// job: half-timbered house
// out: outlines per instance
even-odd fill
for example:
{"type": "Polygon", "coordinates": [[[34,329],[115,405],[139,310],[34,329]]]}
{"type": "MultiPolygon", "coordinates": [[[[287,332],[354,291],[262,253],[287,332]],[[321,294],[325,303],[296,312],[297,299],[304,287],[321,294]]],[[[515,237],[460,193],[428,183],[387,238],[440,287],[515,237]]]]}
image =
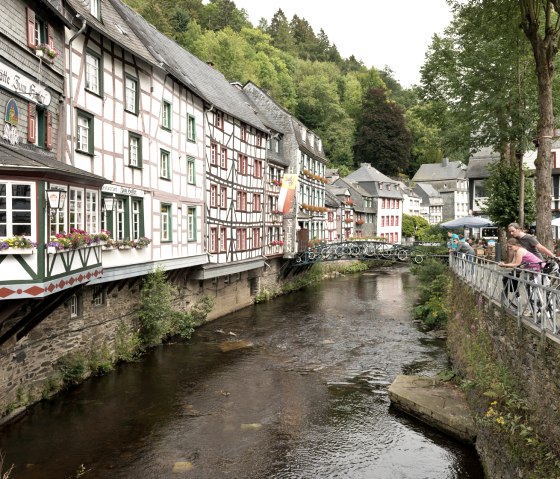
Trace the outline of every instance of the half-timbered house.
{"type": "Polygon", "coordinates": [[[242,88],[253,100],[258,109],[266,112],[267,117],[273,120],[283,135],[271,138],[273,142],[277,141],[278,148],[282,150],[284,158],[290,161],[285,174],[295,175],[297,182],[294,200],[289,212],[283,215],[284,243],[284,257],[291,257],[298,251],[306,248],[310,239],[321,241],[325,240],[325,225],[327,208],[325,206],[325,185],[328,181],[325,176],[326,159],[320,138],[273,100],[268,94],[253,83],[249,82],[242,88]]]}
{"type": "MultiPolygon", "coordinates": [[[[149,51],[131,26],[131,18],[138,17],[119,1],[103,0],[86,5],[78,0],[68,0],[75,14],[79,15],[81,24],[78,32],[66,31],[69,50],[67,69],[69,98],[67,115],[70,120],[67,141],[68,161],[84,169],[108,178],[112,183],[103,188],[103,203],[102,228],[111,232],[111,239],[103,252],[104,276],[95,283],[123,281],[144,275],[159,265],[168,270],[179,270],[207,262],[203,244],[204,167],[203,102],[181,79],[166,70],[157,54],[149,51]]],[[[70,226],[80,227],[77,221],[67,218],[70,226]]]]}
{"type": "MultiPolygon", "coordinates": [[[[0,63],[0,109],[2,116],[0,147],[0,345],[10,340],[20,340],[55,309],[75,295],[84,285],[102,274],[100,243],[93,236],[77,235],[72,245],[66,236],[67,249],[51,247],[51,234],[61,232],[55,228],[61,217],[66,216],[76,204],[64,192],[73,191],[82,198],[82,209],[73,211],[81,216],[90,233],[98,233],[98,224],[100,189],[105,181],[102,177],[61,162],[65,123],[61,106],[64,99],[64,31],[70,24],[60,3],[36,0],[6,0],[0,4],[0,42],[3,48],[0,63]]],[[[70,300],[71,311],[76,304],[70,300]]]]}

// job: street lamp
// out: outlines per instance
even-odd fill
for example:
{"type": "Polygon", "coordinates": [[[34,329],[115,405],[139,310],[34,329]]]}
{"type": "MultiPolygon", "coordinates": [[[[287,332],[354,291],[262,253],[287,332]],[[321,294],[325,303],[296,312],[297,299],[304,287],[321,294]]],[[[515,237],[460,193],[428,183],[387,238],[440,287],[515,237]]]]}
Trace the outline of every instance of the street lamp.
{"type": "Polygon", "coordinates": [[[114,193],[112,196],[104,197],[103,200],[103,205],[104,211],[113,211],[116,205],[116,198],[114,193]]]}
{"type": "Polygon", "coordinates": [[[64,208],[65,201],[66,195],[66,191],[58,189],[46,189],[46,196],[50,209],[60,209],[64,208]]]}

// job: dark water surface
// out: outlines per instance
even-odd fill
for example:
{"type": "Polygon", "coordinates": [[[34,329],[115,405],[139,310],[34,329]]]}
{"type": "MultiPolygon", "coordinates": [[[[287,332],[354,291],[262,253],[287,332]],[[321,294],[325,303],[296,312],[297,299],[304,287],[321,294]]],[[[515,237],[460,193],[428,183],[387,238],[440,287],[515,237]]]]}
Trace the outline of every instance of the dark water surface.
{"type": "Polygon", "coordinates": [[[451,479],[484,478],[474,450],[453,441],[391,408],[386,388],[398,373],[434,374],[447,366],[444,343],[420,331],[409,316],[415,292],[415,279],[404,269],[387,270],[339,278],[263,305],[248,308],[199,328],[190,343],[162,346],[138,363],[124,365],[105,377],[93,379],[51,401],[40,403],[19,421],[0,430],[0,446],[7,464],[16,464],[10,479],[129,478],[266,479],[270,478],[451,479]]]}

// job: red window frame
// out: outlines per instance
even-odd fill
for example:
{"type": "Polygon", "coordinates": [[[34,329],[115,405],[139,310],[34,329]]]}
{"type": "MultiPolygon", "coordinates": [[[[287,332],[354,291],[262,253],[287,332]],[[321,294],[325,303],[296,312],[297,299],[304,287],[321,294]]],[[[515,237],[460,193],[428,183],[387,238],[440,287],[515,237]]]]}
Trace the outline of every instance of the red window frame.
{"type": "Polygon", "coordinates": [[[218,146],[216,143],[212,143],[210,146],[211,149],[210,154],[210,164],[213,165],[217,165],[218,163],[218,159],[217,161],[218,155],[218,146]]]}
{"type": "Polygon", "coordinates": [[[217,185],[213,184],[211,184],[210,187],[210,207],[216,207],[217,205],[217,199],[218,189],[217,185]]]}
{"type": "Polygon", "coordinates": [[[227,147],[223,145],[221,145],[220,152],[220,167],[224,169],[228,168],[227,167],[227,162],[228,158],[227,151],[227,147]]]}
{"type": "Polygon", "coordinates": [[[254,176],[257,178],[262,178],[263,174],[263,164],[262,160],[255,160],[254,169],[254,176]]]}
{"type": "Polygon", "coordinates": [[[220,194],[219,198],[220,208],[224,208],[223,209],[227,208],[227,187],[223,186],[221,186],[219,195],[220,194]]]}
{"type": "Polygon", "coordinates": [[[261,195],[259,194],[253,194],[253,212],[260,212],[262,209],[262,202],[261,195]]]}

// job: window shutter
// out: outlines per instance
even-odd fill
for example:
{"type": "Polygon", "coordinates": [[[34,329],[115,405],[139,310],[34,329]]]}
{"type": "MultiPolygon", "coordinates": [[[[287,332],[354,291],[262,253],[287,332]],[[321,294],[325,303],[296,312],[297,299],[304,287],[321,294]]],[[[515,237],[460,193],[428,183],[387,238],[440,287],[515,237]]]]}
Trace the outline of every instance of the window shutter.
{"type": "Polygon", "coordinates": [[[35,12],[31,8],[27,7],[26,9],[27,17],[27,43],[28,47],[34,48],[36,46],[35,33],[35,12]]]}
{"type": "Polygon", "coordinates": [[[53,139],[52,118],[52,113],[48,110],[46,113],[46,126],[45,147],[46,149],[51,150],[53,146],[53,139]]]}
{"type": "Polygon", "coordinates": [[[28,143],[36,143],[36,105],[30,102],[28,104],[28,143]]]}
{"type": "Polygon", "coordinates": [[[52,48],[54,48],[54,44],[53,27],[49,24],[46,25],[47,35],[47,41],[48,45],[52,48]]]}

